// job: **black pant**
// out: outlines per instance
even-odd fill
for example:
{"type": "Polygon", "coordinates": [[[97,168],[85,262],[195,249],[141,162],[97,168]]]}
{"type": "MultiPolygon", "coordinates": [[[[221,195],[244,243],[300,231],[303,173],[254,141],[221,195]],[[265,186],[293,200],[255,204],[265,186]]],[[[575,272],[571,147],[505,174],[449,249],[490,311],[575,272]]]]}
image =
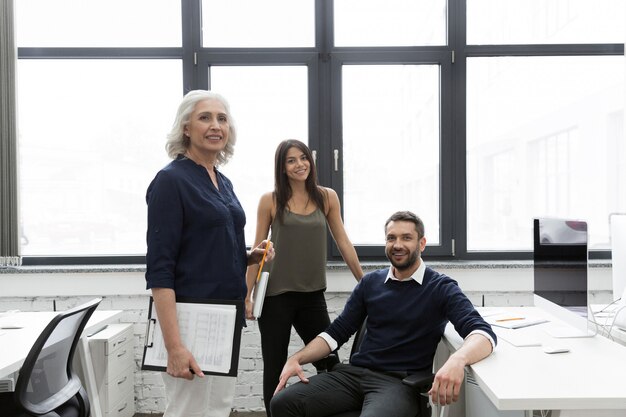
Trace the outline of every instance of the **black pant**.
{"type": "Polygon", "coordinates": [[[305,344],[306,344],[327,328],[330,323],[324,292],[324,290],[312,292],[289,292],[274,296],[265,297],[262,313],[258,323],[261,336],[263,363],[263,393],[267,416],[271,417],[270,404],[274,391],[278,383],[280,374],[287,358],[292,325],[305,344]]]}
{"type": "Polygon", "coordinates": [[[271,403],[271,410],[274,417],[320,417],[333,416],[352,410],[361,410],[360,417],[367,417],[391,416],[396,417],[414,417],[419,412],[419,397],[411,387],[403,384],[400,377],[355,366],[340,364],[334,368],[332,372],[311,376],[307,384],[298,382],[285,388],[274,397],[271,403]]]}

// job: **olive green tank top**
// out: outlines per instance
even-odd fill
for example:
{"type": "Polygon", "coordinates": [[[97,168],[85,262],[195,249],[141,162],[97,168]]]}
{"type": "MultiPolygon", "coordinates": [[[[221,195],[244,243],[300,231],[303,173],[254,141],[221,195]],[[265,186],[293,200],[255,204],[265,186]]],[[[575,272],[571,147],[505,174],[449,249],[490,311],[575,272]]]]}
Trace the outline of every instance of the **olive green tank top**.
{"type": "Polygon", "coordinates": [[[301,215],[285,210],[282,224],[276,217],[271,226],[271,240],[274,245],[276,253],[273,261],[263,268],[270,272],[266,296],[278,295],[287,291],[308,292],[326,289],[326,279],[327,227],[325,214],[318,208],[309,215],[301,215]]]}

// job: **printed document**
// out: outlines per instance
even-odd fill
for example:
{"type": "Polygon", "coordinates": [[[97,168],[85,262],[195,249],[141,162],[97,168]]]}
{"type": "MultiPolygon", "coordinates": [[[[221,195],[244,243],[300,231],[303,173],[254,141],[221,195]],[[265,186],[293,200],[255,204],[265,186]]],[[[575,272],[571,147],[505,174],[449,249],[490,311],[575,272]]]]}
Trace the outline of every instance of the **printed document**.
{"type": "MultiPolygon", "coordinates": [[[[240,330],[242,326],[238,322],[237,305],[230,304],[195,303],[177,302],[177,315],[181,338],[186,347],[191,351],[203,372],[217,374],[236,374],[236,369],[232,370],[233,354],[238,355],[240,335],[236,334],[236,330],[240,330]]],[[[143,368],[157,370],[165,370],[167,366],[167,351],[165,347],[162,333],[156,311],[151,304],[152,317],[150,318],[144,353],[143,368]]]]}

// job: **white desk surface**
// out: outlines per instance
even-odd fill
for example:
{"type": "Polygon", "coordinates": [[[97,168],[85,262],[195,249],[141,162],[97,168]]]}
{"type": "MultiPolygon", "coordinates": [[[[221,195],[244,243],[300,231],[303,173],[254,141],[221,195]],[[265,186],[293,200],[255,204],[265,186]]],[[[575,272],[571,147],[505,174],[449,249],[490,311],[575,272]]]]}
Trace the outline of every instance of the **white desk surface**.
{"type": "MultiPolygon", "coordinates": [[[[9,375],[19,370],[26,356],[37,338],[46,326],[58,312],[18,312],[8,315],[0,316],[0,352],[0,378],[9,375]],[[15,325],[23,327],[19,329],[2,329],[3,326],[13,326],[15,325]]],[[[96,310],[91,317],[85,328],[84,335],[98,330],[107,324],[113,322],[122,314],[122,310],[96,310]]]]}
{"type": "MultiPolygon", "coordinates": [[[[567,346],[571,352],[554,354],[544,353],[541,346],[527,347],[516,347],[500,338],[495,351],[487,358],[471,366],[475,378],[480,387],[496,407],[501,410],[579,410],[600,409],[607,410],[626,409],[626,347],[602,337],[556,339],[547,334],[544,330],[549,323],[514,330],[523,332],[547,345],[567,346]]],[[[454,352],[462,344],[462,340],[449,323],[445,333],[445,341],[454,352]]],[[[505,308],[493,308],[501,311],[520,314],[547,315],[534,307],[509,307],[505,308]]]]}

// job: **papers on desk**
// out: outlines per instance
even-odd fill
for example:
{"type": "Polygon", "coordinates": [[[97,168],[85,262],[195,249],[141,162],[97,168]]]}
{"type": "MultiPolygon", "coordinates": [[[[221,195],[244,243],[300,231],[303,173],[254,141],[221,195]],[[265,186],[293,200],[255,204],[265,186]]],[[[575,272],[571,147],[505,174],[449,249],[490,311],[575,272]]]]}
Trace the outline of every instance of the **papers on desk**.
{"type": "Polygon", "coordinates": [[[12,330],[21,329],[27,326],[27,325],[24,321],[16,320],[15,318],[11,317],[0,317],[0,329],[5,330],[12,330]]]}
{"type": "MultiPolygon", "coordinates": [[[[191,351],[200,367],[205,374],[210,374],[236,376],[237,372],[241,332],[243,321],[243,303],[239,301],[213,300],[197,300],[177,298],[176,306],[180,335],[186,347],[191,351]]],[[[149,314],[142,366],[142,370],[166,371],[167,366],[167,351],[164,344],[163,336],[152,297],[150,299],[149,314]]]]}
{"type": "Polygon", "coordinates": [[[0,313],[0,319],[5,317],[10,316],[16,313],[20,312],[20,310],[7,310],[9,311],[1,312],[0,313]]]}
{"type": "Polygon", "coordinates": [[[541,346],[541,341],[536,337],[523,330],[509,329],[498,327],[494,328],[494,330],[499,340],[504,340],[514,346],[519,347],[524,347],[541,346]]]}
{"type": "Polygon", "coordinates": [[[498,314],[484,318],[490,325],[500,327],[511,329],[516,329],[531,326],[537,324],[543,323],[549,321],[544,318],[536,316],[519,315],[509,314],[498,314]]]}

